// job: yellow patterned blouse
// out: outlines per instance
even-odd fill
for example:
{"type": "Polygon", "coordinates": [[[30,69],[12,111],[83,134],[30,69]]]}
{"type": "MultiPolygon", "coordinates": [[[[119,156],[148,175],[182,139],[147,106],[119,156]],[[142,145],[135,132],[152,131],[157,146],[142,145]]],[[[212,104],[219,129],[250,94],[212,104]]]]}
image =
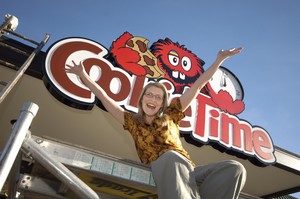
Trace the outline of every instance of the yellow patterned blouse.
{"type": "Polygon", "coordinates": [[[183,155],[194,165],[189,156],[187,152],[183,147],[180,139],[179,130],[179,126],[178,124],[185,116],[181,109],[181,104],[179,98],[175,98],[168,107],[163,117],[161,118],[156,117],[151,124],[139,123],[134,117],[134,113],[125,112],[124,121],[124,129],[130,132],[134,140],[136,149],[139,157],[143,163],[148,164],[157,159],[161,155],[169,150],[173,150],[183,155]]]}

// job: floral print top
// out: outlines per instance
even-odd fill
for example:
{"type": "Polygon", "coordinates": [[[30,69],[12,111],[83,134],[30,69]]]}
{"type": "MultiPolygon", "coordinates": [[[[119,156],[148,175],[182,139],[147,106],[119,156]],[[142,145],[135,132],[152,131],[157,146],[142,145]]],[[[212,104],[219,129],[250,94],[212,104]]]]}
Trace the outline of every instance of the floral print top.
{"type": "Polygon", "coordinates": [[[135,145],[138,155],[142,162],[142,163],[149,164],[154,161],[160,156],[166,152],[170,150],[176,151],[184,156],[194,165],[189,156],[187,152],[183,147],[180,139],[179,130],[179,123],[185,116],[181,109],[181,104],[179,98],[175,98],[167,108],[165,113],[162,118],[157,117],[153,120],[151,124],[141,123],[137,121],[134,117],[134,113],[126,111],[124,117],[124,129],[129,131],[134,139],[135,145]]]}

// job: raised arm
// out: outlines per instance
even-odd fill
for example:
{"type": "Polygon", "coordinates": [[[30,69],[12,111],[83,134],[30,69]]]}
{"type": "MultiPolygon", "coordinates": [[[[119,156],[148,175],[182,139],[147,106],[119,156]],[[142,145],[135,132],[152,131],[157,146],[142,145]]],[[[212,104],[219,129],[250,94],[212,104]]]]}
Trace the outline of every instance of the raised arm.
{"type": "Polygon", "coordinates": [[[92,80],[86,72],[81,61],[78,65],[73,61],[72,61],[74,65],[73,66],[69,65],[66,66],[69,67],[65,69],[66,72],[75,74],[80,77],[83,82],[95,95],[102,103],[109,113],[119,122],[123,125],[124,123],[124,109],[118,105],[117,104],[114,100],[110,98],[102,88],[92,80]]]}
{"type": "Polygon", "coordinates": [[[210,67],[202,74],[186,92],[181,95],[180,99],[182,107],[182,110],[185,110],[196,97],[200,91],[205,85],[217,70],[222,63],[228,58],[232,56],[241,52],[243,48],[231,48],[233,49],[225,50],[221,50],[219,51],[216,59],[210,67]]]}

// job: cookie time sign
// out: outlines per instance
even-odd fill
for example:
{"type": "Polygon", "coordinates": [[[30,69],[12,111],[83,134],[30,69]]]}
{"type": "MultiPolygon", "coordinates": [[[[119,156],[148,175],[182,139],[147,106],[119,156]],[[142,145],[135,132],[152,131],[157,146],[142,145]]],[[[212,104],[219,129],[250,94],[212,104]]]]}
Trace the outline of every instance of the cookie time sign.
{"type": "MultiPolygon", "coordinates": [[[[108,50],[99,43],[83,38],[66,38],[56,42],[48,49],[45,62],[44,75],[44,82],[50,93],[63,103],[74,108],[90,110],[95,105],[105,110],[101,103],[76,75],[72,74],[66,74],[65,69],[66,65],[73,65],[72,62],[78,63],[82,61],[85,69],[92,79],[105,90],[106,93],[122,107],[130,111],[137,111],[137,104],[138,98],[144,86],[150,81],[158,81],[164,84],[167,88],[170,100],[180,96],[193,83],[190,81],[194,80],[203,73],[203,66],[204,62],[187,49],[177,43],[172,42],[170,39],[160,40],[148,48],[148,40],[141,37],[135,37],[126,32],[112,43],[112,47],[108,50]],[[178,69],[173,69],[174,63],[178,69]],[[179,68],[179,64],[182,64],[182,69],[179,68]]],[[[237,106],[230,108],[236,104],[242,104],[241,98],[237,99],[230,98],[229,92],[222,91],[229,101],[224,110],[224,102],[228,100],[223,100],[223,106],[220,106],[217,102],[222,100],[213,100],[218,97],[217,93],[213,93],[208,85],[205,90],[201,91],[191,105],[185,112],[186,116],[180,124],[180,128],[181,134],[185,137],[189,136],[195,142],[202,144],[210,144],[221,151],[241,157],[249,160],[256,165],[261,166],[272,164],[276,162],[274,154],[274,147],[270,136],[264,129],[258,126],[253,126],[248,122],[244,120],[240,120],[236,115],[230,112],[230,110],[244,110],[237,106]]]]}

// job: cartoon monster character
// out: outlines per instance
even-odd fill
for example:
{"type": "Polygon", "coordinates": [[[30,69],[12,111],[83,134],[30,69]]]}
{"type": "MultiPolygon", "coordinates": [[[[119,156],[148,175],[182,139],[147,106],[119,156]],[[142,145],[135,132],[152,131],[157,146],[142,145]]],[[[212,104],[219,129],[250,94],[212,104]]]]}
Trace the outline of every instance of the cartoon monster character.
{"type": "Polygon", "coordinates": [[[116,62],[116,64],[128,72],[137,76],[146,76],[149,78],[160,78],[164,76],[164,73],[160,69],[157,64],[157,60],[155,56],[151,53],[148,47],[149,40],[142,37],[137,37],[132,36],[129,32],[125,32],[115,41],[112,44],[110,51],[116,62]]]}
{"type": "Polygon", "coordinates": [[[174,43],[171,39],[167,38],[164,40],[161,39],[156,42],[154,42],[150,48],[151,52],[157,57],[158,61],[158,65],[162,70],[165,74],[165,79],[167,79],[173,83],[175,87],[175,92],[179,93],[183,91],[184,86],[191,86],[204,71],[203,66],[205,62],[199,58],[189,50],[184,47],[184,45],[179,45],[179,43],[174,43]]]}
{"type": "MultiPolygon", "coordinates": [[[[175,92],[182,92],[185,86],[190,86],[202,75],[204,71],[203,66],[205,62],[199,58],[193,53],[182,45],[178,43],[174,43],[171,39],[167,38],[164,40],[159,40],[153,44],[150,48],[151,52],[157,57],[158,61],[158,66],[162,69],[165,74],[165,79],[167,79],[173,83],[175,87],[175,92]]],[[[233,100],[231,95],[228,92],[221,90],[219,92],[215,92],[212,88],[209,81],[201,91],[201,92],[210,96],[217,107],[226,112],[233,114],[237,114],[243,111],[245,106],[242,100],[233,100]]]]}

